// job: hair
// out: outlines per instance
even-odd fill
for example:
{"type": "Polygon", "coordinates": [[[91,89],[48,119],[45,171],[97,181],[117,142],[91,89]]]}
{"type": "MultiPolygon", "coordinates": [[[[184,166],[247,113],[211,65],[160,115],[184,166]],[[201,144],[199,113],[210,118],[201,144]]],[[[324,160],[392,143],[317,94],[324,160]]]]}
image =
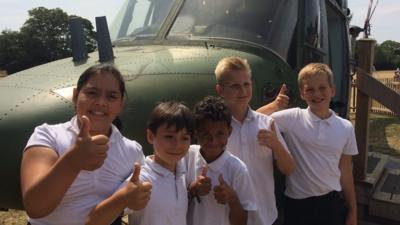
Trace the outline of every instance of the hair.
{"type": "Polygon", "coordinates": [[[302,68],[301,71],[299,73],[298,80],[298,84],[300,89],[304,88],[303,87],[303,81],[306,77],[318,75],[318,76],[322,75],[326,75],[328,80],[329,85],[332,87],[334,86],[334,81],[333,74],[330,68],[326,64],[320,63],[311,63],[302,68]]]}
{"type": "Polygon", "coordinates": [[[78,80],[76,90],[77,88],[77,93],[79,93],[83,86],[88,82],[90,78],[97,74],[108,73],[113,75],[117,80],[119,84],[119,88],[122,98],[126,95],[126,91],[125,82],[123,77],[119,70],[113,65],[109,64],[99,64],[90,67],[83,72],[80,76],[78,80]]]}
{"type": "Polygon", "coordinates": [[[167,102],[159,103],[153,110],[150,115],[147,124],[147,128],[154,134],[156,134],[158,128],[165,124],[169,127],[174,126],[177,132],[185,128],[192,137],[194,133],[194,127],[195,123],[193,114],[190,109],[183,104],[179,102],[173,101],[169,101],[167,102]]]}
{"type": "Polygon", "coordinates": [[[220,121],[225,122],[229,128],[231,125],[231,120],[232,116],[230,111],[225,102],[221,97],[209,96],[207,96],[200,101],[196,104],[193,110],[195,118],[196,129],[198,128],[200,124],[204,123],[206,120],[210,120],[215,122],[220,121]]]}
{"type": "Polygon", "coordinates": [[[215,71],[215,73],[217,84],[221,84],[225,81],[227,76],[233,71],[246,71],[251,77],[251,71],[250,66],[247,61],[248,60],[235,56],[231,56],[233,57],[227,57],[220,60],[217,65],[215,71]]]}

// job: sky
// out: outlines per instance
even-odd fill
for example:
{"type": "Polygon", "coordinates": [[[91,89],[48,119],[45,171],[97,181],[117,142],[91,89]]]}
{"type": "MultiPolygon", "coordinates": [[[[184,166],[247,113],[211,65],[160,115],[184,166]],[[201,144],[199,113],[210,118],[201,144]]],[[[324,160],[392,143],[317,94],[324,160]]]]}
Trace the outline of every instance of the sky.
{"type": "MultiPolygon", "coordinates": [[[[69,14],[74,14],[85,18],[91,20],[93,25],[96,16],[107,16],[108,23],[111,24],[115,16],[124,0],[0,0],[0,30],[9,29],[18,31],[28,17],[27,11],[35,7],[43,6],[47,8],[54,8],[59,7],[69,14]]],[[[394,25],[400,22],[400,0],[379,0],[378,6],[374,15],[371,21],[372,26],[371,34],[371,38],[375,38],[379,44],[386,40],[392,40],[400,42],[400,32],[399,25],[394,25]]],[[[362,27],[367,13],[368,5],[370,0],[349,0],[349,7],[353,15],[353,18],[351,24],[362,27]]]]}

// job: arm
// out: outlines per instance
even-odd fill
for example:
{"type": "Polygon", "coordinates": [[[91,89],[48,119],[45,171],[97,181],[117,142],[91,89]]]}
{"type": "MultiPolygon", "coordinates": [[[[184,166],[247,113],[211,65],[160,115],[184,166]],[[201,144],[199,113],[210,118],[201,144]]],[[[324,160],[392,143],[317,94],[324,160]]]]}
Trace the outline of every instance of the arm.
{"type": "Polygon", "coordinates": [[[66,192],[79,173],[79,171],[72,167],[68,162],[67,155],[59,159],[56,153],[52,150],[46,147],[31,147],[24,152],[21,167],[21,187],[24,206],[29,216],[33,218],[38,218],[43,217],[52,212],[61,201],[66,192]],[[46,202],[42,200],[46,198],[46,202]]]}
{"type": "Polygon", "coordinates": [[[146,205],[150,198],[152,185],[148,182],[143,182],[143,183],[139,181],[140,168],[140,164],[135,164],[135,170],[131,178],[124,187],[120,189],[108,198],[98,204],[89,214],[85,224],[88,225],[106,225],[111,224],[113,220],[120,215],[121,215],[125,208],[129,208],[134,210],[138,210],[143,209],[146,205]]]}
{"type": "Polygon", "coordinates": [[[294,170],[294,162],[293,158],[289,153],[287,150],[280,141],[277,134],[275,126],[274,121],[272,121],[270,130],[262,129],[259,132],[257,137],[260,145],[263,145],[270,148],[273,152],[274,156],[277,161],[277,166],[280,171],[285,175],[290,175],[294,170]]]}
{"type": "Polygon", "coordinates": [[[348,208],[348,212],[346,220],[346,225],[357,225],[357,209],[355,193],[355,189],[352,170],[352,156],[350,155],[346,155],[342,154],[339,164],[339,168],[341,172],[341,175],[340,180],[343,191],[346,204],[348,208]]]}
{"type": "Polygon", "coordinates": [[[90,137],[88,134],[88,125],[85,125],[77,138],[76,142],[63,156],[59,157],[55,151],[49,147],[39,146],[32,146],[25,150],[21,164],[21,186],[23,202],[28,215],[33,218],[38,218],[46,216],[52,212],[61,201],[67,191],[81,170],[93,170],[99,168],[102,164],[106,156],[108,137],[101,135],[90,137]]]}
{"type": "Polygon", "coordinates": [[[218,178],[220,183],[220,185],[214,187],[214,196],[217,202],[221,204],[228,204],[229,206],[229,216],[230,224],[233,225],[246,225],[247,223],[247,211],[243,209],[243,208],[239,199],[235,191],[230,186],[226,184],[223,178],[223,177],[221,173],[218,178]]]}
{"type": "Polygon", "coordinates": [[[289,97],[286,95],[287,89],[285,84],[283,84],[277,96],[274,101],[268,104],[263,106],[256,110],[258,112],[266,115],[270,115],[275,112],[284,109],[288,108],[289,104],[289,97]]]}

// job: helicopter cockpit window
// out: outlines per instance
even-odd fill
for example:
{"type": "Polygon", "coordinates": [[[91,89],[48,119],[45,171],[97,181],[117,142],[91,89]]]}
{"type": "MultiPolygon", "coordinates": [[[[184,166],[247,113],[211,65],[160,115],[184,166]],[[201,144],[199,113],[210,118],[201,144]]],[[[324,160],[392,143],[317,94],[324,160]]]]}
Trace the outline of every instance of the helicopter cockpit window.
{"type": "Polygon", "coordinates": [[[327,63],[327,53],[328,49],[327,32],[327,23],[325,7],[325,0],[320,0],[318,1],[305,1],[305,9],[304,16],[305,14],[304,35],[304,43],[305,47],[304,56],[304,60],[303,65],[311,62],[323,62],[327,63]]]}
{"type": "Polygon", "coordinates": [[[187,0],[180,11],[167,37],[170,40],[182,39],[187,40],[210,39],[214,38],[223,39],[231,39],[256,43],[273,49],[285,59],[289,49],[291,40],[297,21],[297,9],[298,5],[297,1],[285,0],[276,1],[274,0],[187,0]]]}
{"type": "Polygon", "coordinates": [[[154,38],[160,29],[162,24],[169,12],[173,4],[173,0],[126,0],[111,29],[111,35],[113,40],[124,39],[122,38],[135,39],[145,39],[154,38]]]}

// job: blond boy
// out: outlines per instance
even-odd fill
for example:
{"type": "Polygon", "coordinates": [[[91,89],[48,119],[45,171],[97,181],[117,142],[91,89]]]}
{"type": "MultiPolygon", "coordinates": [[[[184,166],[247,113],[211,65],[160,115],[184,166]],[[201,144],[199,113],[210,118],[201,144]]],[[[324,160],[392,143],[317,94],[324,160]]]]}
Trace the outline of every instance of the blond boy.
{"type": "Polygon", "coordinates": [[[258,210],[253,212],[249,212],[247,224],[256,225],[270,225],[277,219],[277,212],[274,191],[273,164],[273,159],[276,160],[278,169],[284,174],[289,175],[294,169],[293,160],[279,131],[275,125],[271,117],[255,112],[249,107],[249,103],[252,97],[252,84],[250,67],[246,60],[239,57],[229,57],[221,60],[218,64],[215,71],[216,79],[216,90],[219,95],[224,98],[232,114],[232,133],[228,141],[227,149],[242,160],[248,168],[255,192],[258,210]]]}
{"type": "Polygon", "coordinates": [[[358,154],[353,126],[349,121],[339,117],[329,108],[330,100],[335,94],[332,71],[326,65],[319,63],[313,63],[306,66],[300,71],[298,81],[301,97],[308,105],[308,109],[293,108],[274,113],[272,116],[279,126],[283,134],[295,161],[296,166],[293,174],[287,177],[286,185],[285,218],[285,225],[322,225],[336,225],[340,224],[357,225],[356,203],[352,171],[352,155],[358,154]],[[339,191],[343,191],[348,209],[347,216],[343,213],[339,196],[339,191]]]}

